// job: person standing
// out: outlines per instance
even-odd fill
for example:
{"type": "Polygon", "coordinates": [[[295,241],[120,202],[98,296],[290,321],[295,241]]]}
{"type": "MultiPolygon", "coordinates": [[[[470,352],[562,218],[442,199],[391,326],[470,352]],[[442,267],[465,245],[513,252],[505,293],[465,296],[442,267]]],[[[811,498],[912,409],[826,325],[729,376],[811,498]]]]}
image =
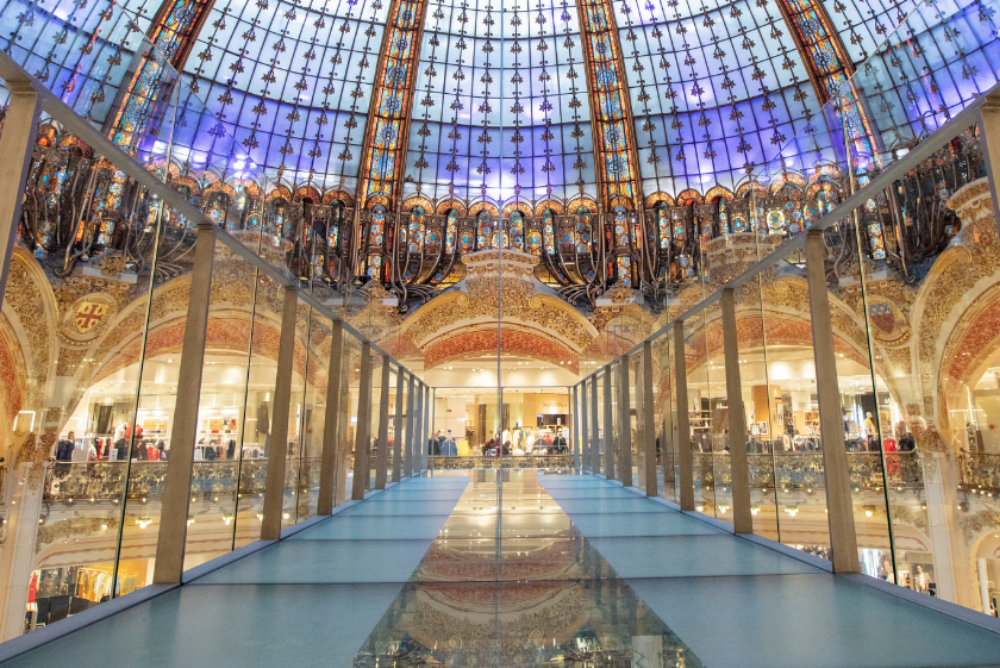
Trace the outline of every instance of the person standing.
{"type": "Polygon", "coordinates": [[[70,431],[65,438],[57,442],[55,457],[57,462],[64,462],[66,463],[56,465],[55,470],[56,474],[60,476],[64,476],[68,474],[70,468],[68,462],[72,461],[73,452],[75,448],[75,436],[73,431],[70,431]]]}

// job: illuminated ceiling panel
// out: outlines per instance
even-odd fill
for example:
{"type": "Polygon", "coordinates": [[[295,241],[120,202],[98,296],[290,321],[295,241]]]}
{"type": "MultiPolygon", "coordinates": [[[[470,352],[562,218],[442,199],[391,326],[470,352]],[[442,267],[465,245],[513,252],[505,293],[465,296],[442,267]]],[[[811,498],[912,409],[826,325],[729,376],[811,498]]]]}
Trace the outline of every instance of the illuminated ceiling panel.
{"type": "Polygon", "coordinates": [[[193,78],[191,89],[207,103],[208,113],[197,120],[197,149],[231,157],[231,168],[257,167],[270,177],[280,176],[292,182],[311,180],[327,188],[341,184],[354,191],[378,54],[386,17],[386,4],[379,0],[316,0],[293,3],[280,0],[260,0],[256,2],[217,2],[186,64],[186,72],[193,78]]]}
{"type": "Polygon", "coordinates": [[[509,200],[518,192],[523,200],[540,200],[550,196],[567,199],[584,192],[593,196],[595,189],[588,108],[576,5],[565,0],[505,3],[504,10],[488,1],[436,0],[429,4],[421,49],[414,108],[405,173],[404,193],[409,196],[418,192],[437,200],[452,195],[468,200],[482,197],[484,184],[491,199],[509,200]]]}

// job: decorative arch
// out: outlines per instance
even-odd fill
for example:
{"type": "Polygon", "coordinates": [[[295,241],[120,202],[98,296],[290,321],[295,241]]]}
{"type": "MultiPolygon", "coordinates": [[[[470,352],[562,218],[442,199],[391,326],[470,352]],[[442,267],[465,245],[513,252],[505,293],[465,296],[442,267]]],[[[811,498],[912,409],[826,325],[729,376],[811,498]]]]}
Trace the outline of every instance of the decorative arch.
{"type": "MultiPolygon", "coordinates": [[[[546,199],[538,202],[535,207],[534,211],[534,215],[539,216],[550,210],[557,215],[562,215],[566,210],[560,202],[554,199],[546,199]]],[[[596,211],[596,204],[588,198],[578,198],[570,204],[570,211],[578,203],[586,203],[595,206],[596,211]]]]}
{"type": "Polygon", "coordinates": [[[768,197],[768,191],[766,187],[755,181],[745,181],[736,188],[736,199],[744,199],[750,197],[751,191],[758,197],[768,197]]]}
{"type": "Polygon", "coordinates": [[[498,347],[505,354],[519,356],[562,366],[573,373],[579,374],[579,354],[555,338],[505,325],[499,335],[495,326],[479,329],[464,329],[442,339],[437,339],[424,350],[424,369],[431,369],[446,363],[497,353],[498,347]]]}
{"type": "Polygon", "coordinates": [[[682,206],[699,205],[704,203],[704,199],[703,196],[693,189],[687,189],[678,194],[676,201],[678,206],[682,206]]]}
{"type": "Polygon", "coordinates": [[[515,202],[510,202],[503,207],[502,211],[505,218],[510,216],[515,211],[519,211],[525,216],[531,216],[531,208],[527,203],[520,201],[513,201],[515,202]]]}
{"type": "Polygon", "coordinates": [[[469,209],[469,216],[475,216],[484,211],[494,217],[499,217],[499,208],[495,203],[485,200],[481,200],[474,203],[469,209]]]}
{"type": "Polygon", "coordinates": [[[288,187],[281,185],[274,187],[267,195],[266,200],[269,204],[270,203],[280,199],[290,202],[292,201],[292,192],[288,187]]]}
{"type": "Polygon", "coordinates": [[[676,206],[675,199],[667,193],[662,191],[657,191],[646,198],[645,202],[646,208],[652,209],[661,204],[665,204],[667,206],[676,206]]]}
{"type": "Polygon", "coordinates": [[[416,207],[420,207],[425,214],[434,210],[434,208],[430,201],[426,198],[421,196],[412,196],[403,202],[401,209],[403,211],[409,211],[416,207]]]}
{"type": "Polygon", "coordinates": [[[456,199],[447,199],[440,202],[439,203],[436,208],[436,213],[440,215],[445,215],[452,211],[461,216],[467,215],[467,210],[464,204],[460,201],[456,199]]]}
{"type": "Polygon", "coordinates": [[[337,189],[335,190],[329,190],[322,196],[322,203],[325,205],[331,205],[338,201],[346,206],[350,207],[354,207],[354,199],[351,194],[344,190],[337,189]]]}
{"type": "Polygon", "coordinates": [[[318,190],[311,186],[305,185],[299,187],[294,193],[292,201],[299,203],[302,202],[308,201],[313,204],[321,204],[322,198],[318,190]]]}
{"type": "Polygon", "coordinates": [[[735,197],[734,193],[728,189],[722,186],[715,186],[706,193],[704,197],[704,203],[713,203],[719,199],[727,201],[732,201],[735,197]]]}

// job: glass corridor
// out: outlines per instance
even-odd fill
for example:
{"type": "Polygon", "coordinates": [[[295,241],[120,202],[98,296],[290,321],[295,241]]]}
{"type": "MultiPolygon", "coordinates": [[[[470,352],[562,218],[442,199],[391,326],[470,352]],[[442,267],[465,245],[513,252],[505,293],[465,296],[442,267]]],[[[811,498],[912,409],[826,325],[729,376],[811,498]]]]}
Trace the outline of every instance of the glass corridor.
{"type": "Polygon", "coordinates": [[[620,666],[673,668],[713,666],[838,668],[844,666],[997,666],[998,634],[827,572],[824,568],[749,540],[596,476],[500,470],[438,473],[405,481],[220,568],[203,573],[185,585],[5,663],[10,666],[216,666],[315,665],[369,668],[380,666],[620,666]]]}

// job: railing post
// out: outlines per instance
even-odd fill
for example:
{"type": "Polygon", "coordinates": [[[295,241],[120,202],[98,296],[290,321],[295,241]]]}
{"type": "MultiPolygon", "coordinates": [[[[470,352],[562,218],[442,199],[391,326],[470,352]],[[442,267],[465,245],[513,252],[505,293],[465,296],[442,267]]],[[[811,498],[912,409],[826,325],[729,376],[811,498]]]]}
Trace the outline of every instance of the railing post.
{"type": "Polygon", "coordinates": [[[283,291],[282,318],[273,406],[273,414],[267,452],[268,464],[266,478],[261,533],[261,540],[280,540],[285,485],[288,439],[288,428],[291,398],[291,387],[294,364],[294,349],[298,301],[297,289],[293,286],[286,286],[283,291]]]}
{"type": "Polygon", "coordinates": [[[734,529],[736,533],[753,534],[746,437],[747,431],[745,411],[742,396],[742,386],[739,362],[738,336],[735,307],[735,292],[733,288],[724,288],[721,297],[721,303],[724,345],[724,357],[727,397],[728,426],[730,443],[730,456],[734,529]]]}
{"type": "Polygon", "coordinates": [[[404,432],[402,421],[403,420],[404,408],[403,402],[405,379],[405,371],[401,365],[397,372],[395,409],[394,422],[392,474],[392,481],[398,483],[401,481],[403,468],[403,445],[402,441],[404,432]]]}
{"type": "MultiPolygon", "coordinates": [[[[587,392],[587,379],[585,378],[573,387],[573,430],[575,432],[574,440],[580,450],[580,465],[585,469],[590,468],[590,444],[589,439],[583,434],[583,425],[587,424],[587,409],[583,397],[587,392]]],[[[576,457],[576,448],[574,448],[574,461],[576,457]]]]}
{"type": "MultiPolygon", "coordinates": [[[[199,427],[198,415],[211,291],[216,239],[215,229],[210,225],[199,225],[196,241],[180,366],[178,376],[171,440],[171,445],[160,515],[153,580],[154,584],[179,584],[182,577],[194,453],[199,427]]],[[[4,136],[9,134],[5,127],[4,136]]]]}
{"type": "Polygon", "coordinates": [[[616,475],[614,426],[613,422],[612,393],[612,377],[611,362],[604,369],[604,413],[605,427],[604,432],[605,454],[605,476],[607,480],[615,479],[616,475]]]}
{"type": "MultiPolygon", "coordinates": [[[[439,443],[439,442],[435,435],[436,415],[436,388],[430,388],[429,393],[431,410],[430,411],[430,422],[429,437],[435,439],[435,443],[439,443]]],[[[430,452],[428,470],[434,470],[434,452],[432,448],[430,452]]]]}
{"type": "Polygon", "coordinates": [[[429,428],[429,387],[425,383],[421,382],[421,396],[420,394],[421,408],[420,414],[421,424],[420,432],[421,438],[419,448],[420,455],[419,459],[421,472],[427,469],[429,438],[428,430],[429,428]]]}
{"type": "Polygon", "coordinates": [[[331,515],[334,505],[335,484],[339,442],[338,438],[342,396],[343,356],[343,323],[340,319],[332,321],[331,348],[328,371],[328,386],[325,409],[325,416],[321,459],[320,484],[317,511],[317,515],[331,515]]]}
{"type": "Polygon", "coordinates": [[[1000,228],[1000,185],[997,180],[1000,176],[1000,93],[988,97],[980,109],[980,141],[994,213],[996,225],[1000,228]]]}
{"type": "Polygon", "coordinates": [[[641,390],[643,398],[644,441],[646,465],[645,470],[646,495],[654,497],[658,495],[657,482],[656,449],[655,445],[656,437],[656,428],[653,383],[652,343],[648,340],[643,343],[643,382],[641,390]]]}
{"type": "Polygon", "coordinates": [[[8,81],[5,87],[10,91],[11,96],[0,137],[0,183],[6,184],[0,191],[0,237],[4,244],[0,270],[0,304],[3,299],[14,247],[17,242],[26,182],[33,156],[41,105],[38,95],[28,83],[8,81]]]}
{"type": "Polygon", "coordinates": [[[382,359],[381,389],[380,396],[379,419],[379,428],[377,446],[376,469],[376,489],[385,489],[387,481],[388,451],[388,426],[389,394],[391,370],[390,365],[390,357],[386,354],[382,359]]]}
{"type": "Polygon", "coordinates": [[[586,378],[573,386],[573,427],[576,434],[574,439],[576,447],[573,453],[573,463],[580,462],[580,472],[589,471],[593,473],[594,471],[590,464],[590,445],[583,433],[585,425],[582,419],[583,411],[581,404],[583,394],[587,385],[586,378]]]}
{"type": "Polygon", "coordinates": [[[621,430],[619,446],[619,477],[624,487],[633,487],[631,427],[629,375],[629,359],[627,353],[620,358],[619,373],[619,386],[618,405],[621,430]]]}
{"type": "Polygon", "coordinates": [[[412,373],[409,376],[407,392],[406,409],[405,451],[404,470],[405,475],[412,477],[414,472],[413,453],[413,445],[414,437],[413,433],[414,421],[414,412],[416,403],[414,395],[416,380],[412,373]]]}
{"type": "Polygon", "coordinates": [[[677,414],[677,444],[680,488],[678,495],[682,511],[694,511],[693,460],[691,447],[687,385],[685,342],[683,322],[679,320],[674,322],[674,352],[677,414]]]}
{"type": "Polygon", "coordinates": [[[370,461],[371,405],[372,401],[371,382],[371,342],[365,341],[362,345],[361,352],[357,420],[354,456],[354,475],[352,487],[352,500],[363,500],[370,477],[370,461]]]}
{"type": "MultiPolygon", "coordinates": [[[[596,475],[600,474],[601,465],[600,458],[600,446],[602,441],[599,429],[598,398],[598,374],[596,371],[591,377],[590,389],[591,415],[591,444],[590,459],[588,463],[590,467],[592,474],[596,475]]],[[[584,400],[588,400],[585,395],[584,400]]]]}
{"type": "Polygon", "coordinates": [[[820,424],[825,473],[828,517],[833,568],[836,573],[858,573],[860,569],[850,484],[849,468],[846,453],[833,334],[826,280],[824,240],[822,230],[808,230],[806,240],[806,260],[820,424]]]}

